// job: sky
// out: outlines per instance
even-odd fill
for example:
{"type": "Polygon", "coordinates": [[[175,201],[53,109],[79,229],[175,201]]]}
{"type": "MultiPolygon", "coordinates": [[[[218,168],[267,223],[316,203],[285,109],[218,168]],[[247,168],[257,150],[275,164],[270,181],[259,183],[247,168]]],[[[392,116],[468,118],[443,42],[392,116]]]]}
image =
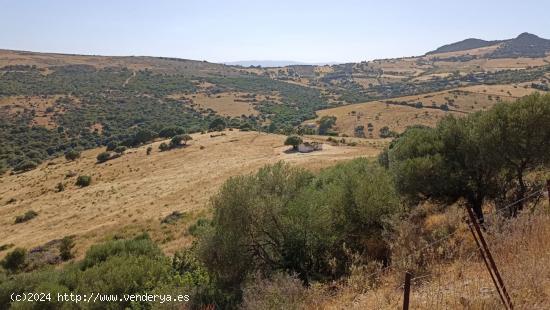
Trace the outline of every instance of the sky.
{"type": "Polygon", "coordinates": [[[257,1],[165,0],[150,1],[132,0],[96,0],[92,1],[68,0],[0,0],[0,49],[103,55],[139,55],[173,57],[220,62],[251,60],[289,60],[312,63],[333,62],[353,62],[376,59],[421,55],[442,45],[472,37],[490,40],[512,38],[523,32],[529,32],[550,39],[550,1],[461,0],[457,1],[392,1],[319,0],[315,1],[285,0],[257,1]]]}

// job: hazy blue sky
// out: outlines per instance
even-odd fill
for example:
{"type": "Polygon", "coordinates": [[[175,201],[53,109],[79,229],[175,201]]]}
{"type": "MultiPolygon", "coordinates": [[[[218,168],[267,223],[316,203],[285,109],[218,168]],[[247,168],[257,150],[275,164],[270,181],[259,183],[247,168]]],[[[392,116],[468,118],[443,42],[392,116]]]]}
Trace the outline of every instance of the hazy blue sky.
{"type": "Polygon", "coordinates": [[[313,62],[337,61],[341,62],[416,55],[422,54],[441,45],[470,37],[489,39],[500,39],[514,37],[525,30],[550,39],[550,1],[482,1],[419,1],[354,1],[350,0],[314,1],[286,0],[258,1],[184,1],[95,0],[91,1],[66,0],[60,1],[0,0],[0,48],[49,52],[113,55],[144,55],[177,57],[209,61],[262,60],[268,59],[313,62]]]}

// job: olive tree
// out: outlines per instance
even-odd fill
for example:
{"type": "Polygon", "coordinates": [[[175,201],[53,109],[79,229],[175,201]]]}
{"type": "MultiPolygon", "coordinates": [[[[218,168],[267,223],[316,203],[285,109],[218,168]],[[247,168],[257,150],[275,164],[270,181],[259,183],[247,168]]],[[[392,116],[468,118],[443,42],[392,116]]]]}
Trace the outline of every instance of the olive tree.
{"type": "Polygon", "coordinates": [[[473,210],[480,221],[483,222],[482,206],[486,199],[493,198],[497,195],[499,185],[501,181],[501,167],[500,163],[487,139],[480,121],[481,114],[477,113],[460,119],[450,116],[443,119],[436,128],[413,128],[404,133],[393,145],[389,152],[389,166],[395,179],[398,190],[414,202],[421,200],[430,199],[447,203],[451,203],[463,198],[473,210]]]}
{"type": "Polygon", "coordinates": [[[502,103],[497,105],[482,118],[482,131],[486,137],[485,143],[493,148],[494,152],[492,157],[502,163],[508,186],[503,187],[503,192],[511,191],[513,195],[512,199],[520,201],[511,211],[513,216],[523,206],[522,202],[528,192],[530,185],[526,180],[526,174],[540,166],[547,166],[550,162],[550,95],[541,95],[537,93],[518,100],[513,103],[502,103]]]}
{"type": "Polygon", "coordinates": [[[303,142],[302,138],[299,136],[293,135],[287,137],[284,143],[284,145],[289,145],[293,147],[293,150],[298,150],[298,146],[303,142]]]}

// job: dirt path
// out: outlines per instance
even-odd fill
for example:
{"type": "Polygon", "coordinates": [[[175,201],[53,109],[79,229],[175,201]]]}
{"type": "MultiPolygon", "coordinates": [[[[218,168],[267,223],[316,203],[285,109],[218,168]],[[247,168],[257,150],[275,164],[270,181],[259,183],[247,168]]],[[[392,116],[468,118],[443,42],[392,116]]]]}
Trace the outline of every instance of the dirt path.
{"type": "Polygon", "coordinates": [[[129,81],[136,76],[136,71],[133,71],[131,76],[126,79],[122,86],[123,88],[127,86],[126,85],[130,82],[129,81]]]}

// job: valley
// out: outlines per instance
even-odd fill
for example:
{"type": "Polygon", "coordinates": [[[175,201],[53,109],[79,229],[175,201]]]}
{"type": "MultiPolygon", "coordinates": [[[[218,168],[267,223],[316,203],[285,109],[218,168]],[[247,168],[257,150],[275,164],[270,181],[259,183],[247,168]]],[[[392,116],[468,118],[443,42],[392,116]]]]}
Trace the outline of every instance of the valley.
{"type": "MultiPolygon", "coordinates": [[[[226,64],[168,57],[79,55],[8,50],[0,51],[0,308],[21,305],[8,298],[12,292],[32,291],[125,294],[191,294],[189,304],[154,305],[144,302],[114,301],[111,309],[375,309],[395,309],[401,306],[403,273],[413,273],[414,308],[431,309],[447,308],[494,309],[502,306],[472,236],[472,222],[481,225],[519,309],[539,309],[550,301],[548,231],[550,220],[547,199],[550,156],[550,41],[527,32],[514,38],[489,41],[472,38],[442,46],[422,55],[336,64],[310,65],[289,61],[287,66],[263,67],[247,61],[226,64]]],[[[83,309],[102,309],[103,304],[84,304],[83,309]]],[[[28,305],[37,310],[43,305],[35,302],[28,305]]]]}

